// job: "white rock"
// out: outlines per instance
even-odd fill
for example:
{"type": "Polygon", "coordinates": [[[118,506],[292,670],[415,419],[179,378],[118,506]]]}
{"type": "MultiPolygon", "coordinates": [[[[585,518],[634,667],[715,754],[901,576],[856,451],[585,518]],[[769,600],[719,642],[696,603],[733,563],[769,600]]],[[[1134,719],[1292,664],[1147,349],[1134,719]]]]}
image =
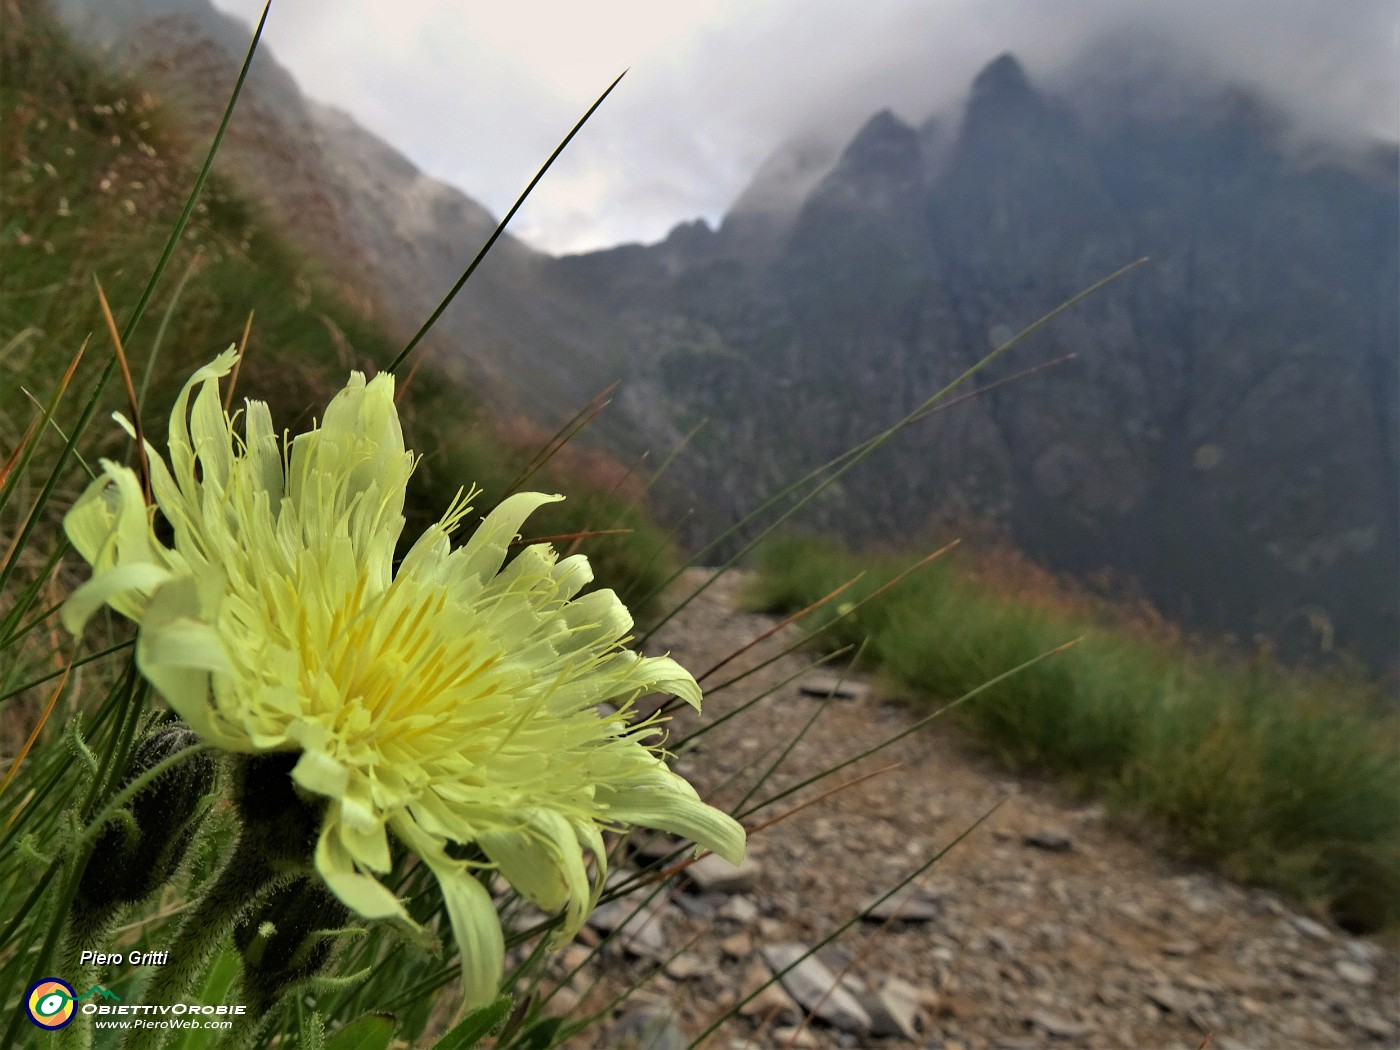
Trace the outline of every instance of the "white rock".
{"type": "Polygon", "coordinates": [[[1376,971],[1368,965],[1345,959],[1335,963],[1335,970],[1342,979],[1352,984],[1360,986],[1367,986],[1375,982],[1376,976],[1376,971]]]}
{"type": "Polygon", "coordinates": [[[759,908],[750,898],[742,896],[735,896],[728,899],[718,913],[719,917],[747,925],[757,919],[759,915],[759,908]]]}
{"type": "Polygon", "coordinates": [[[1300,932],[1307,936],[1318,940],[1327,941],[1332,939],[1332,933],[1325,925],[1309,917],[1300,915],[1294,915],[1289,918],[1293,926],[1300,932]]]}

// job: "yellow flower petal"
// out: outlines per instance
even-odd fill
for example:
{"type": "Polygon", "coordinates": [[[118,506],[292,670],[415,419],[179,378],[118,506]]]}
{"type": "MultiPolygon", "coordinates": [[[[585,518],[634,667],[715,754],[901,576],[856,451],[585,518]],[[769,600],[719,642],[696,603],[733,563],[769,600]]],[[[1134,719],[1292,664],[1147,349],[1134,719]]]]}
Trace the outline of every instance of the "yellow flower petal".
{"type": "Polygon", "coordinates": [[[421,858],[438,880],[461,955],[468,1007],[490,1002],[502,975],[503,935],[488,892],[447,846],[477,843],[506,879],[541,907],[565,911],[560,936],[572,935],[595,903],[607,870],[601,830],[639,823],[683,834],[735,862],[743,853],[743,830],[705,802],[658,758],[659,728],[598,712],[605,700],[625,711],[645,691],[668,691],[698,707],[701,693],[692,676],[667,657],[645,658],[625,648],[632,617],[611,590],[580,595],[593,576],[583,556],[560,559],[548,545],[532,545],[506,560],[527,516],[560,496],[524,492],[505,499],[456,551],[449,537],[470,508],[463,496],[414,544],[395,573],[393,561],[414,456],[404,448],[390,376],[353,375],[327,408],[323,422],[281,450],[265,405],[248,405],[243,437],[223,409],[217,382],[235,360],[228,352],[194,374],[181,390],[171,417],[168,463],[148,444],[154,498],[175,532],[171,549],[157,541],[136,475],[112,464],[76,504],[65,525],[95,576],[71,597],[63,615],[74,630],[103,602],[138,621],[137,666],[200,736],[234,752],[300,751],[291,776],[303,792],[325,800],[314,865],[332,892],[363,917],[412,923],[397,895],[374,876],[393,868],[389,834],[421,858]]]}

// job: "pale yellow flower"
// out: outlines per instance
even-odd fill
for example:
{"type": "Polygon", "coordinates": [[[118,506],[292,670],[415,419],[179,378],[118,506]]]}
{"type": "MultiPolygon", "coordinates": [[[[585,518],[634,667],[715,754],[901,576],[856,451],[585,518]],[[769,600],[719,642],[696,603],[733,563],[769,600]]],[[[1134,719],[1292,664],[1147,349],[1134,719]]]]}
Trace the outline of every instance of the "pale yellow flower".
{"type": "Polygon", "coordinates": [[[560,559],[547,544],[528,546],[502,567],[526,515],[559,497],[526,492],[506,498],[456,551],[448,538],[469,509],[461,497],[392,569],[413,455],[405,450],[389,375],[367,381],[358,372],[328,406],[321,425],[281,446],[264,403],[248,402],[243,438],[220,406],[218,382],[236,360],[231,350],[195,373],[177,398],[169,429],[169,467],[148,443],[154,500],[175,530],[170,548],[156,538],[137,476],[110,462],[65,519],[68,536],[95,571],[64,607],[64,622],[75,632],[104,603],[138,623],[137,665],[201,738],[235,752],[300,752],[291,777],[304,792],[325,802],[314,865],[332,891],[363,917],[409,919],[401,902],[376,876],[390,870],[390,832],[429,866],[440,884],[462,958],[469,1006],[494,996],[502,972],[503,936],[490,896],[465,863],[448,854],[449,843],[475,843],[509,882],[540,908],[566,910],[561,934],[572,937],[596,901],[606,871],[601,831],[637,824],[678,833],[738,864],[744,852],[744,831],[732,818],[709,806],[661,760],[656,724],[629,725],[630,703],[644,691],[671,692],[698,708],[700,692],[692,676],[668,657],[646,658],[622,646],[633,621],[611,590],[576,596],[592,577],[584,556],[560,559]],[[622,708],[616,715],[599,713],[604,700],[622,708]]]}

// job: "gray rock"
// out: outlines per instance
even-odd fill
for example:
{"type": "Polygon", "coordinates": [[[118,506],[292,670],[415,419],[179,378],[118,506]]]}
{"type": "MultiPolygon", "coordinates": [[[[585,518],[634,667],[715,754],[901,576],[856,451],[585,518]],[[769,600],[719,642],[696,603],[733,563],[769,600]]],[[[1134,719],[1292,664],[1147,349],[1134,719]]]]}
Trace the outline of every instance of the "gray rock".
{"type": "Polygon", "coordinates": [[[862,910],[862,917],[869,920],[881,922],[893,919],[902,922],[930,922],[942,915],[944,894],[911,886],[887,897],[883,894],[877,894],[868,900],[862,910]]]}
{"type": "Polygon", "coordinates": [[[1383,1041],[1392,1040],[1396,1034],[1396,1025],[1373,1012],[1366,1012],[1356,1015],[1355,1020],[1366,1032],[1373,1039],[1383,1041]]]}
{"type": "Polygon", "coordinates": [[[1158,985],[1147,990],[1147,998],[1161,1009],[1184,1016],[1189,1012],[1190,1004],[1186,996],[1181,992],[1166,985],[1158,985]]]}
{"type": "Polygon", "coordinates": [[[1040,1010],[1031,1014],[1027,1019],[1027,1023],[1040,1028],[1053,1037],[1067,1039],[1082,1039],[1090,1033],[1091,1029],[1088,1025],[1057,1015],[1045,1010],[1040,1010]]]}
{"type": "Polygon", "coordinates": [[[644,905],[634,900],[622,899],[611,901],[595,909],[587,921],[590,928],[610,935],[615,945],[634,955],[659,961],[670,955],[665,936],[665,913],[668,905],[664,898],[659,897],[644,905]]]}
{"type": "Polygon", "coordinates": [[[804,695],[825,699],[854,700],[863,700],[869,695],[870,687],[863,683],[831,674],[809,674],[799,684],[799,691],[804,695]]]}
{"type": "Polygon", "coordinates": [[[684,874],[701,893],[743,893],[754,889],[761,873],[761,866],[756,860],[746,857],[741,865],[736,867],[716,854],[708,854],[684,869],[684,874]]]}
{"type": "Polygon", "coordinates": [[[1360,939],[1353,938],[1347,940],[1344,945],[1344,949],[1349,957],[1354,961],[1364,964],[1371,964],[1382,954],[1381,950],[1376,944],[1360,939]]]}
{"type": "Polygon", "coordinates": [[[775,974],[781,973],[780,981],[788,993],[805,1009],[834,1027],[859,1036],[871,1035],[871,1018],[862,1005],[815,956],[807,955],[806,947],[795,943],[785,943],[762,948],[763,957],[775,974]]]}
{"type": "Polygon", "coordinates": [[[987,944],[1008,955],[1013,954],[1015,949],[1013,942],[1007,932],[999,928],[990,927],[983,931],[982,936],[987,944]]]}
{"type": "Polygon", "coordinates": [[[677,1026],[672,1009],[665,1004],[648,1002],[625,1014],[609,1032],[607,1046],[624,1046],[638,1050],[684,1050],[692,1042],[677,1026]]]}
{"type": "Polygon", "coordinates": [[[1069,834],[1060,829],[1054,828],[1040,828],[1023,835],[1022,842],[1026,845],[1052,852],[1068,852],[1074,847],[1069,834]]]}

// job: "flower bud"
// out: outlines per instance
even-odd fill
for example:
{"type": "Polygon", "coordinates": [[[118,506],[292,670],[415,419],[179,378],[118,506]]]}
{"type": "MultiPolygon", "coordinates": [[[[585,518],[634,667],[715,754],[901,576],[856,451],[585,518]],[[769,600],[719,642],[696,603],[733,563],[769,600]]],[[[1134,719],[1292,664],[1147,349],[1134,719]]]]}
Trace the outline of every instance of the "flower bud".
{"type": "Polygon", "coordinates": [[[269,872],[293,870],[310,871],[316,839],[323,819],[323,804],[306,799],[297,789],[290,775],[300,755],[287,752],[241,757],[235,765],[232,795],[243,824],[241,849],[256,856],[269,872]]]}
{"type": "Polygon", "coordinates": [[[333,937],[325,933],[343,925],[349,915],[346,907],[328,891],[319,879],[312,877],[281,885],[247,915],[234,930],[234,942],[244,962],[244,992],[256,1012],[272,1009],[282,996],[300,983],[321,973],[330,960],[334,945],[333,937]]]}

